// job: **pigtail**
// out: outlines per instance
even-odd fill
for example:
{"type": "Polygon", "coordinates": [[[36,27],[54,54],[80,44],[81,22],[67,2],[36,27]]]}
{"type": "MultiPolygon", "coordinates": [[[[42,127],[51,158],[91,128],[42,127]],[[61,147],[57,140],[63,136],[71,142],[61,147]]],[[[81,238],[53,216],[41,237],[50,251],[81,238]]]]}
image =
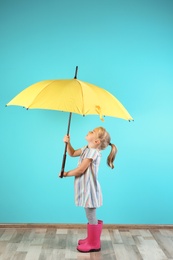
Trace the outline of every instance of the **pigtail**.
{"type": "Polygon", "coordinates": [[[117,152],[117,148],[114,144],[110,143],[110,139],[111,139],[109,134],[103,127],[99,127],[94,129],[98,130],[97,131],[98,138],[100,141],[99,149],[102,150],[104,150],[109,144],[111,147],[111,151],[108,157],[107,158],[107,162],[108,166],[112,168],[113,170],[114,166],[113,163],[117,152]]]}
{"type": "Polygon", "coordinates": [[[112,168],[113,169],[114,168],[114,164],[113,163],[115,159],[115,157],[117,153],[117,148],[114,144],[110,143],[109,144],[111,147],[111,151],[108,157],[107,158],[107,162],[108,166],[112,168]]]}

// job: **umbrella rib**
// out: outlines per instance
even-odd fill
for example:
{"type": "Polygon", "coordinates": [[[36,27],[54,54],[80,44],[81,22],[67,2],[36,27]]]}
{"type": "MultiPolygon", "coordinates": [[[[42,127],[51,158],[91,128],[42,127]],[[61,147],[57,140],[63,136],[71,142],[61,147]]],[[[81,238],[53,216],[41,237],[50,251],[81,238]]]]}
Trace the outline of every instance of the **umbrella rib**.
{"type": "MultiPolygon", "coordinates": [[[[83,87],[80,81],[81,80],[75,79],[79,84],[81,88],[82,98],[82,102],[83,100],[82,105],[83,103],[83,109],[82,107],[83,112],[85,111],[84,108],[84,100],[83,87]]],[[[83,113],[83,115],[84,117],[85,113],[83,113]]]]}

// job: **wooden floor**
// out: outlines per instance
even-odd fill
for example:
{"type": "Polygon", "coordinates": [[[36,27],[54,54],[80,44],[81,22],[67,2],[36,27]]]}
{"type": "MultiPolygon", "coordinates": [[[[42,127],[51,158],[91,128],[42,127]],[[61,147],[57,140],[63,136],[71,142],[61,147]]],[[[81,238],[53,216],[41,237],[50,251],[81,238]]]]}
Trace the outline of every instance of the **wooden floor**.
{"type": "Polygon", "coordinates": [[[79,253],[76,249],[77,240],[85,237],[85,229],[67,229],[45,228],[0,228],[0,260],[42,260],[49,259],[64,260],[77,259],[82,260],[86,259],[99,260],[129,260],[138,260],[142,259],[147,260],[160,260],[173,259],[173,229],[127,229],[129,230],[121,229],[103,229],[101,238],[102,244],[102,248],[100,252],[94,253],[79,253]]]}

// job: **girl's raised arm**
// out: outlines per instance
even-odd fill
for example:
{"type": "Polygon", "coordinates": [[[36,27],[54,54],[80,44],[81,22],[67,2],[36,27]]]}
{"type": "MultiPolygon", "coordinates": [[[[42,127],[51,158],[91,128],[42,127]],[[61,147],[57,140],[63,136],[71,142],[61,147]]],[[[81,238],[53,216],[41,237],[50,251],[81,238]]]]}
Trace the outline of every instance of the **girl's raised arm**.
{"type": "Polygon", "coordinates": [[[63,140],[66,144],[67,142],[67,151],[70,156],[75,157],[80,156],[81,152],[81,149],[79,149],[75,150],[71,145],[70,140],[70,136],[66,135],[65,135],[63,140]]]}

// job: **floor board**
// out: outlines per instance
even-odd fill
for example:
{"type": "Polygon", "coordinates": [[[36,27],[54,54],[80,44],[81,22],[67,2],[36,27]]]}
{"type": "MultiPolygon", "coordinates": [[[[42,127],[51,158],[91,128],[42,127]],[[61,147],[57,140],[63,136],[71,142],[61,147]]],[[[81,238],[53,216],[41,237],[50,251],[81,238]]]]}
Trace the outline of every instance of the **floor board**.
{"type": "Polygon", "coordinates": [[[54,227],[50,228],[0,228],[0,260],[68,260],[76,259],[83,260],[87,259],[96,260],[173,260],[173,229],[111,229],[104,228],[102,233],[101,240],[102,248],[100,252],[90,253],[79,253],[76,249],[78,239],[85,238],[86,233],[84,229],[58,229],[54,227]]]}

